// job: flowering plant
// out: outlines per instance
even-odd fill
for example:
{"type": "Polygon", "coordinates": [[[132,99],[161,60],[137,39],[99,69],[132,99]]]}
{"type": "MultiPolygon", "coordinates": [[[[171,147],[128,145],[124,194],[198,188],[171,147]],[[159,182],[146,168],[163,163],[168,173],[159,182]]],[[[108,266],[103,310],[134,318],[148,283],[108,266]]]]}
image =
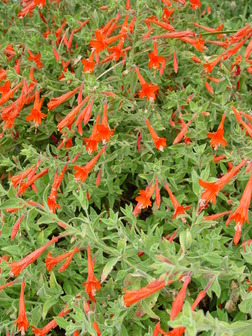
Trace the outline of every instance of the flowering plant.
{"type": "Polygon", "coordinates": [[[250,78],[252,71],[252,27],[248,22],[250,6],[241,2],[194,0],[121,0],[117,1],[35,0],[2,0],[0,14],[0,155],[0,335],[13,335],[19,332],[23,335],[154,335],[250,335],[252,324],[251,234],[252,160],[251,147],[252,127],[250,78]]]}

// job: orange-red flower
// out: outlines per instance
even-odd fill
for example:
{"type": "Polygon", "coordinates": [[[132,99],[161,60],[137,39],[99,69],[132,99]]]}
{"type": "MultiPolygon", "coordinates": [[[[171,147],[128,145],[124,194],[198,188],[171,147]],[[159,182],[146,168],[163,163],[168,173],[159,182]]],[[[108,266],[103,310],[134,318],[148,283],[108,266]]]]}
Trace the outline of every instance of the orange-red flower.
{"type": "Polygon", "coordinates": [[[41,108],[43,101],[43,97],[40,101],[39,98],[39,93],[37,90],[35,94],[34,108],[31,109],[30,115],[29,115],[24,119],[27,121],[34,121],[35,127],[36,129],[41,123],[41,118],[45,118],[47,115],[41,112],[41,108]]]}
{"type": "Polygon", "coordinates": [[[21,285],[21,290],[19,304],[19,313],[18,318],[14,323],[14,324],[18,324],[18,329],[21,333],[21,335],[25,335],[25,330],[28,328],[29,324],[26,316],[25,309],[24,291],[25,287],[25,283],[24,278],[21,285]]]}
{"type": "Polygon", "coordinates": [[[98,113],[95,124],[94,125],[92,132],[89,138],[83,138],[86,144],[86,150],[87,150],[89,155],[93,154],[92,153],[97,151],[98,143],[100,143],[101,140],[98,134],[98,125],[100,117],[100,113],[98,113]]]}
{"type": "Polygon", "coordinates": [[[96,302],[95,296],[96,292],[97,291],[101,288],[100,281],[97,279],[96,278],[94,274],[93,265],[94,263],[91,258],[91,251],[90,246],[87,247],[88,259],[88,274],[87,281],[82,284],[82,286],[85,286],[85,290],[89,297],[92,301],[96,302]]]}
{"type": "Polygon", "coordinates": [[[114,130],[111,130],[108,123],[107,114],[107,100],[105,100],[103,107],[103,113],[102,122],[101,124],[97,126],[97,133],[96,137],[102,139],[103,144],[106,144],[110,139],[114,132],[114,130]]]}
{"type": "Polygon", "coordinates": [[[166,286],[166,284],[164,280],[154,280],[154,281],[150,283],[146,286],[137,290],[128,290],[124,289],[125,293],[123,296],[124,305],[127,307],[131,306],[132,305],[145,298],[146,298],[160,290],[166,286]]]}
{"type": "Polygon", "coordinates": [[[89,173],[94,166],[97,161],[101,155],[106,149],[104,146],[99,153],[83,167],[81,166],[74,166],[74,170],[76,170],[76,172],[74,175],[76,179],[81,181],[83,183],[86,179],[87,178],[89,173]]]}
{"type": "Polygon", "coordinates": [[[213,220],[213,221],[221,217],[231,213],[231,211],[227,211],[225,212],[219,213],[207,216],[202,217],[205,219],[203,220],[213,220]]]}
{"type": "Polygon", "coordinates": [[[248,213],[252,195],[252,172],[251,172],[249,180],[245,188],[239,204],[235,211],[231,214],[226,222],[226,225],[229,225],[232,220],[236,221],[235,222],[235,232],[234,241],[235,245],[237,245],[240,239],[242,227],[245,221],[249,224],[248,213]]]}
{"type": "Polygon", "coordinates": [[[49,272],[60,262],[67,258],[68,258],[64,264],[60,267],[59,272],[61,272],[65,270],[69,265],[75,253],[80,251],[80,250],[76,245],[73,250],[65,253],[56,257],[53,257],[51,253],[48,253],[48,255],[46,259],[45,258],[46,267],[49,272]]]}
{"type": "Polygon", "coordinates": [[[20,83],[17,85],[12,89],[10,91],[9,89],[7,93],[6,90],[4,94],[2,94],[0,101],[0,106],[1,106],[7,102],[12,96],[13,98],[13,93],[17,91],[22,85],[22,83],[20,83]]]}
{"type": "Polygon", "coordinates": [[[171,31],[175,31],[174,27],[168,23],[160,22],[155,18],[155,19],[148,18],[144,21],[147,23],[152,23],[161,27],[166,30],[171,31]]]}
{"type": "MultiPolygon", "coordinates": [[[[3,86],[0,86],[1,97],[2,96],[3,96],[10,91],[11,84],[10,80],[9,80],[5,81],[5,82],[3,86]]],[[[12,98],[13,96],[13,92],[12,95],[9,97],[12,98]]]]}
{"type": "Polygon", "coordinates": [[[223,56],[222,54],[220,55],[215,59],[211,62],[207,62],[204,64],[203,65],[204,69],[205,68],[207,73],[211,73],[213,69],[221,60],[223,56]]]}
{"type": "Polygon", "coordinates": [[[224,187],[231,179],[231,178],[235,176],[239,171],[247,162],[244,158],[240,164],[231,170],[230,171],[215,182],[206,182],[201,179],[199,179],[199,184],[203,187],[205,188],[201,196],[200,202],[202,205],[206,205],[209,201],[212,201],[215,206],[216,202],[216,198],[220,190],[224,188],[224,187]]]}
{"type": "Polygon", "coordinates": [[[156,92],[159,88],[159,86],[157,85],[153,85],[152,83],[148,84],[141,75],[139,71],[138,67],[135,66],[135,70],[138,76],[138,78],[142,88],[142,90],[138,92],[139,97],[141,98],[145,97],[150,101],[154,101],[156,98],[156,92]]]}
{"type": "MultiPolygon", "coordinates": [[[[47,325],[42,328],[37,328],[33,326],[31,326],[32,330],[32,333],[39,336],[44,336],[48,334],[52,329],[56,328],[58,324],[54,318],[53,320],[48,323],[47,325]]],[[[71,309],[65,310],[67,308],[67,304],[66,307],[56,316],[59,317],[63,317],[69,313],[71,309]]]]}
{"type": "Polygon", "coordinates": [[[133,213],[136,217],[141,211],[141,209],[147,208],[147,207],[152,205],[152,203],[150,200],[151,197],[154,192],[155,188],[155,185],[152,185],[150,188],[149,186],[145,189],[147,190],[140,190],[139,193],[141,194],[134,199],[138,202],[133,212],[133,213]]]}
{"type": "Polygon", "coordinates": [[[157,174],[155,181],[155,192],[156,204],[159,209],[160,206],[161,200],[159,188],[158,182],[159,183],[158,179],[158,175],[157,174]]]}
{"type": "Polygon", "coordinates": [[[74,121],[77,115],[85,103],[89,100],[89,96],[88,96],[80,103],[70,112],[69,112],[65,118],[63,118],[57,126],[58,130],[60,131],[65,127],[71,128],[74,121]]]}
{"type": "Polygon", "coordinates": [[[189,0],[192,6],[192,9],[196,10],[196,9],[201,7],[201,2],[198,0],[189,0]]]}
{"type": "Polygon", "coordinates": [[[233,43],[237,42],[247,35],[252,33],[252,29],[251,25],[247,23],[244,27],[240,28],[235,34],[229,37],[229,40],[230,44],[235,44],[233,43]]]}
{"type": "Polygon", "coordinates": [[[73,96],[79,89],[79,87],[77,87],[77,88],[67,93],[62,95],[62,96],[56,98],[52,98],[50,102],[47,105],[48,109],[51,110],[55,109],[56,107],[60,105],[67,100],[73,96]]]}
{"type": "Polygon", "coordinates": [[[18,190],[17,191],[18,195],[24,194],[22,195],[24,196],[26,190],[29,186],[33,187],[33,188],[36,193],[36,189],[34,187],[34,182],[38,179],[47,174],[49,169],[47,168],[45,168],[45,169],[31,178],[27,179],[27,181],[23,183],[22,181],[20,184],[20,186],[18,190]]]}
{"type": "Polygon", "coordinates": [[[155,40],[154,44],[154,48],[152,52],[148,54],[149,59],[149,63],[148,65],[151,70],[151,68],[155,69],[159,69],[161,63],[160,75],[162,76],[164,70],[165,64],[165,58],[163,56],[159,56],[158,53],[157,47],[157,43],[155,40]]]}
{"type": "Polygon", "coordinates": [[[248,136],[252,137],[252,127],[250,123],[248,121],[247,125],[243,120],[240,114],[240,113],[243,114],[244,115],[242,111],[242,113],[237,111],[234,106],[232,106],[232,110],[234,111],[236,119],[237,119],[238,123],[242,124],[242,125],[246,130],[246,132],[250,135],[248,136]]]}
{"type": "Polygon", "coordinates": [[[90,74],[94,72],[95,63],[93,59],[94,57],[94,52],[93,52],[88,59],[84,59],[84,57],[81,61],[81,62],[83,65],[83,72],[87,73],[91,73],[90,74]]]}
{"type": "Polygon", "coordinates": [[[174,72],[177,73],[178,71],[178,63],[175,51],[173,53],[173,62],[174,72]]]}
{"type": "Polygon", "coordinates": [[[34,55],[28,48],[27,51],[29,53],[29,57],[28,60],[31,60],[35,62],[38,68],[42,68],[43,66],[43,65],[40,59],[41,59],[41,54],[34,55]]]}
{"type": "Polygon", "coordinates": [[[167,9],[169,8],[163,8],[163,12],[162,19],[164,22],[169,22],[169,19],[172,14],[175,10],[175,8],[167,9]]]}
{"type": "Polygon", "coordinates": [[[153,140],[153,142],[158,150],[163,151],[166,146],[166,138],[160,138],[151,126],[148,120],[149,119],[145,119],[145,121],[147,125],[150,132],[151,136],[153,140]]]}
{"type": "Polygon", "coordinates": [[[60,186],[61,183],[64,176],[65,170],[66,172],[67,165],[65,165],[63,169],[61,174],[58,177],[58,173],[56,172],[54,177],[54,181],[52,187],[49,198],[47,199],[47,203],[49,208],[52,213],[55,213],[56,208],[60,209],[60,205],[56,203],[57,191],[57,190],[60,186]]]}
{"type": "MultiPolygon", "coordinates": [[[[215,33],[221,31],[222,31],[223,27],[223,24],[222,24],[218,27],[216,29],[209,27],[203,26],[196,23],[194,23],[194,26],[198,27],[206,31],[215,33]]],[[[221,38],[224,36],[221,34],[216,35],[220,38],[221,38]]]]}
{"type": "Polygon", "coordinates": [[[58,237],[53,237],[48,243],[36,250],[29,254],[24,258],[19,261],[15,262],[10,262],[8,263],[11,268],[11,269],[10,273],[15,277],[19,275],[19,273],[29,265],[33,263],[49,246],[58,241],[58,237]]]}
{"type": "Polygon", "coordinates": [[[191,39],[193,38],[186,37],[182,37],[181,40],[185,42],[194,46],[198,51],[203,52],[204,48],[204,46],[205,40],[201,38],[201,34],[200,33],[198,38],[191,39]]]}
{"type": "Polygon", "coordinates": [[[13,240],[15,238],[18,231],[21,223],[25,216],[26,216],[27,212],[25,212],[17,221],[13,227],[11,235],[11,240],[13,240]]]}
{"type": "Polygon", "coordinates": [[[175,210],[174,214],[172,218],[173,219],[174,219],[179,215],[185,214],[185,210],[187,210],[191,207],[189,206],[184,206],[180,205],[180,204],[175,197],[171,191],[168,185],[163,181],[165,189],[166,189],[169,194],[172,203],[175,210]]]}
{"type": "Polygon", "coordinates": [[[224,148],[227,144],[226,140],[224,138],[224,131],[223,126],[224,128],[224,123],[226,116],[226,114],[223,114],[221,122],[219,126],[218,127],[217,132],[211,133],[207,133],[207,137],[211,139],[210,143],[212,147],[216,150],[217,150],[220,145],[224,146],[224,148]]]}
{"type": "Polygon", "coordinates": [[[180,290],[177,296],[173,302],[172,305],[170,316],[170,320],[173,320],[179,313],[182,309],[185,296],[187,287],[191,280],[191,279],[190,275],[186,276],[186,277],[181,289],[180,290]]]}
{"type": "Polygon", "coordinates": [[[125,9],[127,10],[131,9],[130,0],[126,0],[126,4],[125,9]]]}
{"type": "Polygon", "coordinates": [[[186,132],[187,134],[188,128],[192,122],[193,119],[197,116],[195,114],[192,119],[192,121],[191,119],[187,124],[182,125],[182,129],[176,137],[173,142],[173,144],[177,144],[178,143],[182,140],[185,135],[186,132]]]}

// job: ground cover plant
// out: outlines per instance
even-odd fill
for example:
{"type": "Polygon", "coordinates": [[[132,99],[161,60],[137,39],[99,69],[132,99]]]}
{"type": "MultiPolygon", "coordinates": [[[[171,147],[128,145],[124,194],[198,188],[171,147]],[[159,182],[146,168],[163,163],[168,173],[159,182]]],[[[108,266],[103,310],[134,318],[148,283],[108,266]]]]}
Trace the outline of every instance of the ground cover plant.
{"type": "Polygon", "coordinates": [[[251,4],[247,1],[165,0],[96,1],[56,0],[2,0],[0,4],[0,204],[0,335],[7,335],[138,335],[252,335],[252,292],[251,275],[252,253],[250,201],[252,194],[252,130],[251,97],[252,49],[251,4]]]}

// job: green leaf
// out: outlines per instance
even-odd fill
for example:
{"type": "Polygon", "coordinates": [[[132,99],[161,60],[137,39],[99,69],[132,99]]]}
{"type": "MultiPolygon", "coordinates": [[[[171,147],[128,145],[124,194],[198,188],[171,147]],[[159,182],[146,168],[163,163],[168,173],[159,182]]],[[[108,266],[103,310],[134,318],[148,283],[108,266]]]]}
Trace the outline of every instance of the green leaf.
{"type": "Polygon", "coordinates": [[[69,323],[69,322],[62,317],[56,317],[54,318],[60,328],[66,329],[68,327],[69,323]]]}
{"type": "Polygon", "coordinates": [[[46,300],[43,306],[42,315],[42,319],[44,320],[46,316],[48,311],[53,305],[57,303],[57,299],[53,298],[49,298],[51,299],[46,300]]]}
{"type": "Polygon", "coordinates": [[[118,258],[113,258],[107,262],[107,263],[103,269],[101,277],[101,283],[105,281],[107,278],[107,277],[120,258],[121,257],[116,257],[118,258]]]}

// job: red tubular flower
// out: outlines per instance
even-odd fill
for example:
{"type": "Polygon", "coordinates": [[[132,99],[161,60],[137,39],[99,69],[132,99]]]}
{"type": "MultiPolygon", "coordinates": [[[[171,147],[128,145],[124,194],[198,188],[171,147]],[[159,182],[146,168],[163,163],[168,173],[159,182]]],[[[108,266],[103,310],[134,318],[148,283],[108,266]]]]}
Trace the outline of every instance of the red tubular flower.
{"type": "Polygon", "coordinates": [[[154,143],[157,149],[161,151],[164,151],[164,147],[166,147],[166,138],[162,138],[158,137],[158,136],[154,130],[151,126],[148,120],[149,119],[145,119],[145,121],[147,125],[154,143]]]}
{"type": "Polygon", "coordinates": [[[155,69],[159,69],[160,65],[161,64],[164,68],[165,62],[165,58],[163,56],[159,56],[158,53],[157,47],[157,43],[155,40],[154,44],[154,48],[152,52],[148,54],[149,59],[149,63],[148,65],[151,70],[151,68],[155,69]]]}
{"type": "Polygon", "coordinates": [[[194,118],[195,117],[197,116],[195,114],[192,119],[192,120],[191,120],[186,124],[182,127],[182,129],[176,137],[173,142],[173,144],[176,144],[180,142],[183,138],[187,132],[188,130],[188,128],[192,122],[194,118]]]}
{"type": "Polygon", "coordinates": [[[51,253],[48,253],[48,255],[46,259],[45,258],[46,267],[49,273],[58,263],[67,258],[71,255],[72,252],[70,251],[71,252],[67,252],[59,256],[55,257],[53,257],[51,253]]]}
{"type": "Polygon", "coordinates": [[[11,236],[11,240],[13,240],[15,238],[18,231],[21,223],[25,216],[26,216],[27,212],[26,212],[22,215],[21,216],[15,224],[12,230],[11,236]]]}
{"type": "Polygon", "coordinates": [[[247,48],[246,48],[244,56],[245,56],[245,59],[248,59],[252,51],[252,40],[250,40],[250,42],[248,44],[247,48]]]}
{"type": "Polygon", "coordinates": [[[252,33],[249,34],[251,35],[249,35],[243,40],[235,45],[233,48],[229,49],[223,53],[223,58],[224,60],[228,59],[233,55],[237,53],[238,51],[244,44],[252,35],[252,33]]]}
{"type": "MultiPolygon", "coordinates": [[[[5,81],[5,82],[3,86],[0,86],[0,90],[1,94],[2,97],[10,91],[11,84],[10,80],[9,80],[5,81]]],[[[13,92],[12,95],[11,94],[10,98],[13,98],[13,92]]]]}
{"type": "Polygon", "coordinates": [[[201,2],[198,0],[189,0],[192,6],[192,9],[196,10],[197,9],[201,7],[201,2]]]}
{"type": "Polygon", "coordinates": [[[89,102],[88,107],[86,111],[83,119],[84,121],[84,125],[86,125],[89,121],[91,117],[93,102],[94,104],[94,99],[92,99],[90,103],[89,102]]]}
{"type": "Polygon", "coordinates": [[[237,42],[247,35],[251,33],[252,31],[251,25],[250,25],[247,23],[244,27],[240,28],[234,35],[229,37],[229,43],[231,44],[235,44],[233,43],[237,42]]]}
{"type": "Polygon", "coordinates": [[[173,62],[174,72],[177,73],[178,71],[178,64],[175,51],[173,53],[173,62]]]}
{"type": "Polygon", "coordinates": [[[211,86],[208,82],[205,82],[204,84],[206,88],[210,94],[214,94],[213,88],[211,86]]]}
{"type": "Polygon", "coordinates": [[[251,172],[249,180],[245,188],[239,204],[235,211],[231,214],[226,222],[226,225],[229,225],[232,220],[236,221],[235,222],[235,232],[234,241],[235,245],[237,245],[240,239],[242,227],[245,221],[249,224],[248,213],[252,195],[252,172],[251,172]]]}
{"type": "Polygon", "coordinates": [[[190,58],[192,59],[191,60],[195,62],[195,63],[199,63],[200,65],[201,61],[198,57],[194,56],[190,58]]]}
{"type": "Polygon", "coordinates": [[[174,214],[172,218],[173,219],[174,219],[179,215],[185,214],[185,210],[187,210],[191,207],[189,206],[184,206],[180,205],[180,204],[172,193],[168,185],[168,183],[167,185],[163,179],[164,186],[167,191],[168,192],[171,199],[171,201],[175,210],[174,214]]]}
{"type": "Polygon", "coordinates": [[[89,155],[93,154],[92,153],[97,151],[98,143],[102,142],[98,134],[98,136],[97,137],[98,129],[98,125],[100,117],[100,113],[98,113],[95,124],[94,125],[92,132],[89,138],[83,138],[86,144],[86,150],[87,150],[89,155]]]}
{"type": "Polygon", "coordinates": [[[215,182],[206,182],[201,179],[199,179],[199,184],[206,189],[202,193],[200,201],[201,205],[205,205],[210,201],[212,201],[215,206],[216,202],[216,197],[221,189],[223,189],[226,184],[231,180],[247,162],[244,158],[239,165],[231,170],[230,171],[215,182]]]}
{"type": "Polygon", "coordinates": [[[0,81],[7,79],[6,78],[7,71],[3,69],[0,69],[0,81]]]}
{"type": "MultiPolygon", "coordinates": [[[[39,336],[44,336],[48,334],[52,329],[56,328],[58,324],[57,323],[55,319],[54,319],[47,324],[47,325],[42,328],[37,328],[33,326],[31,326],[32,330],[32,333],[39,336]]],[[[71,309],[65,310],[67,307],[67,306],[57,315],[59,317],[63,317],[69,313],[71,309]]]]}
{"type": "Polygon", "coordinates": [[[217,130],[217,132],[213,133],[207,133],[207,137],[211,139],[210,143],[212,147],[216,150],[217,150],[220,145],[224,146],[224,148],[227,144],[226,140],[224,138],[224,131],[223,126],[224,128],[224,123],[226,116],[226,114],[223,114],[221,122],[217,130]]]}
{"type": "Polygon", "coordinates": [[[35,181],[43,176],[48,173],[48,168],[45,168],[45,169],[30,179],[27,179],[27,181],[23,183],[21,181],[19,189],[17,191],[18,195],[24,194],[23,195],[23,197],[26,190],[29,186],[33,186],[33,185],[35,181]]]}
{"type": "Polygon", "coordinates": [[[49,246],[58,241],[58,237],[53,237],[48,243],[36,250],[26,256],[26,257],[19,261],[15,262],[10,262],[8,263],[11,268],[11,272],[10,272],[13,276],[17,277],[21,271],[34,262],[49,246]]]}
{"type": "Polygon", "coordinates": [[[251,124],[247,123],[247,125],[243,120],[240,114],[235,108],[236,107],[232,106],[232,110],[234,111],[236,119],[237,119],[238,123],[242,124],[242,125],[246,130],[246,132],[250,135],[248,136],[252,137],[252,128],[251,124]]]}
{"type": "Polygon", "coordinates": [[[96,302],[96,300],[94,296],[96,293],[96,291],[100,290],[101,287],[100,282],[95,276],[94,274],[93,265],[94,263],[91,258],[91,251],[90,246],[87,247],[88,259],[88,274],[87,281],[82,284],[82,286],[85,286],[85,290],[89,297],[93,302],[96,302]]]}
{"type": "Polygon", "coordinates": [[[80,88],[78,86],[77,88],[67,93],[62,95],[62,96],[56,98],[52,98],[50,102],[47,105],[48,109],[51,110],[55,109],[56,107],[60,105],[67,100],[73,96],[80,88]]]}
{"type": "Polygon", "coordinates": [[[209,63],[210,62],[208,62],[204,64],[203,65],[203,66],[206,70],[207,73],[211,73],[213,69],[221,60],[223,56],[222,54],[220,55],[216,58],[216,59],[209,63]]]}
{"type": "Polygon", "coordinates": [[[21,86],[22,88],[22,83],[20,83],[12,89],[7,92],[1,96],[0,102],[0,106],[1,106],[7,102],[12,96],[13,98],[13,93],[17,91],[21,86]]]}
{"type": "Polygon", "coordinates": [[[73,123],[75,118],[84,104],[89,100],[89,96],[88,96],[79,104],[69,113],[68,114],[65,118],[61,120],[59,124],[58,123],[57,127],[60,132],[64,127],[72,128],[71,127],[73,123]]]}
{"type": "Polygon", "coordinates": [[[155,188],[155,184],[150,187],[149,186],[145,189],[147,190],[140,190],[139,193],[141,194],[134,199],[138,202],[134,210],[133,209],[133,214],[136,216],[140,213],[142,209],[147,208],[147,207],[152,205],[152,203],[150,200],[151,197],[154,192],[155,188]]]}
{"type": "Polygon", "coordinates": [[[182,309],[185,296],[187,287],[191,280],[191,278],[189,274],[188,276],[186,276],[185,280],[182,287],[177,296],[172,304],[172,306],[170,316],[170,320],[174,320],[175,318],[179,313],[182,309]]]}
{"type": "Polygon", "coordinates": [[[12,177],[11,176],[11,181],[14,188],[16,188],[30,173],[34,168],[35,167],[31,167],[29,168],[23,172],[19,174],[12,177]]]}
{"type": "Polygon", "coordinates": [[[61,208],[59,204],[56,203],[57,191],[57,190],[60,186],[61,183],[64,176],[64,174],[67,168],[67,165],[65,165],[63,169],[61,174],[58,177],[58,173],[56,172],[54,177],[54,181],[52,187],[49,198],[47,199],[47,203],[49,208],[52,213],[55,213],[56,208],[61,208]]]}
{"type": "Polygon", "coordinates": [[[156,202],[158,209],[160,206],[161,200],[159,188],[158,183],[158,175],[156,176],[155,185],[155,194],[156,202]]]}
{"type": "Polygon", "coordinates": [[[43,65],[40,59],[41,58],[41,54],[34,55],[28,48],[27,51],[29,53],[29,57],[28,60],[31,60],[35,62],[38,68],[42,68],[43,66],[43,65]]]}
{"type": "Polygon", "coordinates": [[[136,303],[145,298],[146,298],[160,290],[166,286],[166,284],[164,280],[154,280],[154,281],[150,283],[146,286],[137,290],[128,290],[124,289],[125,293],[123,296],[123,301],[125,306],[128,307],[136,303]]]}
{"type": "Polygon", "coordinates": [[[86,73],[90,73],[90,74],[94,72],[95,63],[93,59],[94,57],[94,53],[93,51],[88,59],[82,59],[81,62],[83,65],[83,72],[86,73]]]}
{"type": "Polygon", "coordinates": [[[18,329],[21,333],[21,335],[25,335],[25,330],[28,328],[29,324],[26,316],[25,309],[24,291],[25,287],[25,284],[24,277],[21,286],[21,290],[19,304],[19,313],[18,318],[14,323],[14,324],[18,324],[18,329]]]}
{"type": "Polygon", "coordinates": [[[177,39],[176,38],[180,39],[191,36],[195,36],[195,33],[192,31],[188,30],[186,31],[174,32],[162,34],[162,35],[153,36],[153,39],[164,38],[173,38],[177,39]]]}
{"type": "MultiPolygon", "coordinates": [[[[202,29],[206,31],[215,33],[221,31],[222,31],[223,27],[223,24],[222,24],[218,27],[216,29],[209,27],[203,26],[196,23],[194,23],[194,26],[202,29]]],[[[223,34],[218,34],[217,36],[220,38],[224,37],[223,36],[223,34]]]]}
{"type": "Polygon", "coordinates": [[[86,179],[87,178],[89,173],[94,166],[97,161],[102,154],[103,153],[104,153],[106,149],[104,146],[99,153],[90,161],[83,167],[81,166],[74,166],[74,170],[76,170],[76,172],[74,175],[76,179],[81,181],[83,183],[86,179]]]}
{"type": "Polygon", "coordinates": [[[105,100],[103,107],[103,113],[102,122],[101,124],[97,126],[97,133],[96,138],[101,139],[104,145],[105,144],[106,144],[110,139],[114,132],[114,130],[111,130],[108,123],[107,114],[107,100],[105,100]]]}
{"type": "Polygon", "coordinates": [[[139,152],[140,150],[141,136],[141,131],[139,131],[137,137],[137,148],[139,152]]]}
{"type": "Polygon", "coordinates": [[[161,22],[157,21],[159,20],[153,19],[146,19],[146,22],[151,23],[152,23],[161,27],[166,30],[171,31],[175,31],[174,27],[171,25],[167,23],[161,22]]]}
{"type": "Polygon", "coordinates": [[[130,0],[126,0],[126,4],[125,8],[126,10],[130,10],[131,9],[130,0]]]}
{"type": "Polygon", "coordinates": [[[11,281],[3,285],[0,285],[0,291],[8,287],[12,286],[15,282],[13,281],[11,281]]]}
{"type": "Polygon", "coordinates": [[[155,326],[155,328],[154,328],[152,336],[158,336],[159,334],[164,335],[168,335],[169,332],[166,332],[161,328],[160,323],[159,321],[155,326]]]}
{"type": "Polygon", "coordinates": [[[205,219],[203,220],[213,220],[213,221],[221,217],[231,213],[231,211],[227,211],[225,212],[219,213],[207,216],[202,217],[205,219]]]}
{"type": "Polygon", "coordinates": [[[35,127],[36,129],[41,123],[41,119],[45,118],[47,115],[43,113],[41,113],[41,107],[43,103],[43,97],[40,101],[39,98],[39,93],[40,92],[36,91],[35,96],[34,108],[31,109],[30,115],[29,115],[24,119],[27,121],[34,121],[35,127]]]}
{"type": "Polygon", "coordinates": [[[69,256],[68,257],[68,258],[62,266],[60,267],[58,272],[60,272],[58,273],[65,271],[63,270],[67,269],[70,264],[75,253],[80,251],[80,250],[76,245],[73,250],[74,251],[71,251],[69,256]]]}
{"type": "Polygon", "coordinates": [[[145,97],[150,101],[152,102],[153,101],[156,99],[156,94],[155,92],[159,89],[158,85],[153,85],[152,83],[148,84],[141,75],[139,71],[138,67],[135,66],[135,70],[138,76],[138,78],[142,88],[142,90],[138,92],[139,98],[141,98],[145,97]]]}

